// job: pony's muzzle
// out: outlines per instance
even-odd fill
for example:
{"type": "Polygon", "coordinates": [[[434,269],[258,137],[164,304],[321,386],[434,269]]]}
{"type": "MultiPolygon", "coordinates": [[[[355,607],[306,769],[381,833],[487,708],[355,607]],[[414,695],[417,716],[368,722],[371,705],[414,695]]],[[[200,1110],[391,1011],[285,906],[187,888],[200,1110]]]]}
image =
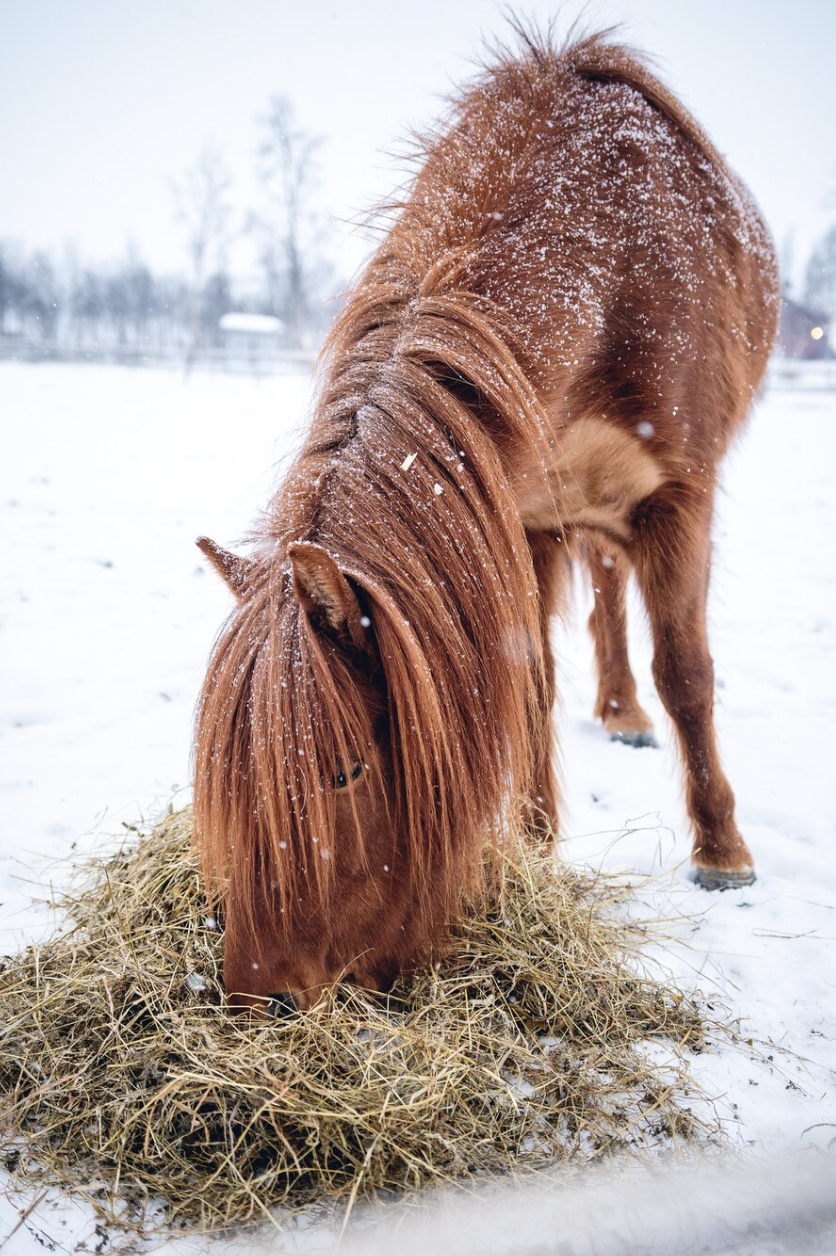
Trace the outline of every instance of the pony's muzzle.
{"type": "Polygon", "coordinates": [[[333,988],[328,984],[320,984],[309,988],[290,991],[281,991],[262,994],[235,992],[227,994],[227,1007],[236,1012],[247,1011],[258,1016],[272,1018],[284,1018],[297,1012],[308,1011],[329,998],[333,988]]]}
{"type": "Polygon", "coordinates": [[[293,995],[289,992],[278,992],[269,995],[269,1012],[276,1017],[282,1017],[297,1011],[297,1002],[293,995]]]}
{"type": "Polygon", "coordinates": [[[234,1012],[249,1012],[253,1015],[260,1018],[275,1018],[280,1019],[291,1015],[300,1010],[300,1005],[294,995],[290,992],[285,991],[261,995],[242,993],[232,993],[227,996],[227,1006],[234,1012]]]}

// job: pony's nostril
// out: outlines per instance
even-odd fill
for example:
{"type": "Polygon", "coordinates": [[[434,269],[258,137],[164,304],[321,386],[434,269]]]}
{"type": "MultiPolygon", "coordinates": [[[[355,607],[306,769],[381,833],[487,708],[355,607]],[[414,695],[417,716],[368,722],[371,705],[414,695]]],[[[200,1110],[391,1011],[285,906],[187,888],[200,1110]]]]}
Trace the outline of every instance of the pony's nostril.
{"type": "Polygon", "coordinates": [[[274,1016],[281,1017],[289,1014],[297,1010],[297,1006],[293,996],[287,992],[277,992],[269,995],[270,1003],[270,1010],[274,1016]]]}

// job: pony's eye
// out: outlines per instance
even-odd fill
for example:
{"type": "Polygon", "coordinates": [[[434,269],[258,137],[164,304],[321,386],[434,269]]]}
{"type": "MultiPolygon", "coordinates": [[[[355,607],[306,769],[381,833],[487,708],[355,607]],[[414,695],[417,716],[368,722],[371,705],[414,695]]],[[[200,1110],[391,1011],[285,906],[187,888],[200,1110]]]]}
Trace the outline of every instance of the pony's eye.
{"type": "Polygon", "coordinates": [[[359,777],[363,769],[362,763],[358,762],[352,766],[350,775],[341,769],[336,774],[334,778],[334,784],[337,789],[343,789],[348,785],[349,781],[356,781],[359,777]]]}

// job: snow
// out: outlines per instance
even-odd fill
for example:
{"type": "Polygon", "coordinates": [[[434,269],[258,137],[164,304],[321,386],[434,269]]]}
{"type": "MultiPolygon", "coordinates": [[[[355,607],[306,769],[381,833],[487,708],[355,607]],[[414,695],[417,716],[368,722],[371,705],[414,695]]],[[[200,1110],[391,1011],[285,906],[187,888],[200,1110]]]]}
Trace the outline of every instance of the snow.
{"type": "MultiPolygon", "coordinates": [[[[0,953],[49,928],[49,915],[37,902],[69,876],[68,855],[100,848],[110,834],[187,797],[192,713],[209,650],[229,606],[229,594],[193,543],[202,533],[233,547],[271,494],[284,459],[298,442],[310,401],[310,380],[300,373],[257,379],[85,366],[35,366],[0,364],[0,396],[6,436],[0,468],[0,812],[0,953]]],[[[836,1133],[836,872],[832,767],[836,727],[836,553],[836,394],[772,390],[726,466],[717,530],[710,628],[718,680],[716,715],[724,764],[737,794],[740,826],[757,859],[759,879],[753,887],[711,896],[687,880],[689,842],[672,739],[649,677],[649,645],[636,607],[631,644],[641,701],[656,721],[662,749],[635,749],[608,740],[593,718],[592,649],[583,627],[592,594],[580,586],[573,623],[555,628],[562,708],[557,717],[565,792],[564,857],[625,873],[637,884],[637,912],[659,924],[651,949],[688,985],[698,984],[739,1022],[741,1045],[720,1044],[694,1061],[694,1072],[735,1141],[760,1156],[795,1155],[810,1146],[825,1148],[836,1133]]],[[[83,1209],[43,1204],[9,1241],[3,1256],[28,1256],[39,1249],[33,1230],[55,1239],[60,1214],[62,1250],[90,1228],[83,1209]]],[[[0,1203],[0,1243],[20,1220],[11,1201],[0,1203]]]]}

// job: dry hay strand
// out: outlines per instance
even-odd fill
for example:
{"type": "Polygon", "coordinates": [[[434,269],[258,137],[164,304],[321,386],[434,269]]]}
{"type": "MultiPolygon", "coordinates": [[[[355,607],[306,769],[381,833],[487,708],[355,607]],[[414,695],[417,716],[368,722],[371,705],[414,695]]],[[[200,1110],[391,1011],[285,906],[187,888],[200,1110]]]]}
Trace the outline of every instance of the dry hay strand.
{"type": "Polygon", "coordinates": [[[642,934],[619,907],[627,887],[555,865],[548,849],[523,847],[504,857],[504,884],[486,908],[469,913],[447,956],[384,998],[345,986],[332,1006],[259,1021],[229,1015],[222,1006],[222,933],[200,889],[188,810],[168,816],[150,835],[90,868],[61,902],[72,921],[61,934],[0,964],[0,1133],[3,1161],[18,1184],[58,1187],[89,1200],[103,1220],[142,1233],[183,1229],[218,1232],[245,1221],[280,1218],[315,1201],[356,1198],[479,1174],[496,1173],[702,1136],[708,1128],[688,1111],[687,1051],[700,1049],[704,1028],[695,1002],[650,974],[640,958],[642,934]]]}

